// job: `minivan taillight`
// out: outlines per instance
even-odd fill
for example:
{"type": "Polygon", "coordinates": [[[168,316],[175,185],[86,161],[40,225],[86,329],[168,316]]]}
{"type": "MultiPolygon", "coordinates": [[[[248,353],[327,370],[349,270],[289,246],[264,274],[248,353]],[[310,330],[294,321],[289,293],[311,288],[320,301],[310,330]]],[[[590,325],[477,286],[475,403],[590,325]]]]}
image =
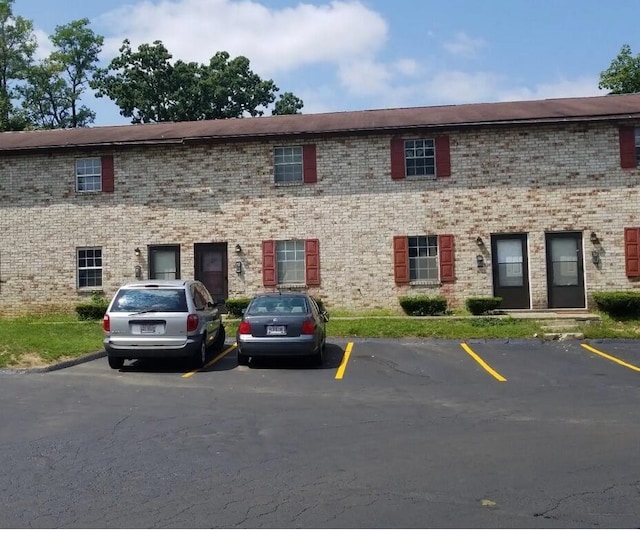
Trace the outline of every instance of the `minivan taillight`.
{"type": "Polygon", "coordinates": [[[197,314],[189,314],[187,318],[187,331],[189,332],[194,331],[197,329],[199,322],[199,318],[197,314]]]}
{"type": "Polygon", "coordinates": [[[302,325],[301,333],[304,334],[314,334],[315,330],[315,325],[313,321],[309,320],[305,320],[302,325]]]}
{"type": "Polygon", "coordinates": [[[103,330],[105,333],[109,333],[110,331],[110,318],[108,315],[104,315],[103,320],[103,330]]]}
{"type": "Polygon", "coordinates": [[[238,330],[239,334],[251,334],[251,326],[249,322],[243,320],[239,325],[238,330]]]}

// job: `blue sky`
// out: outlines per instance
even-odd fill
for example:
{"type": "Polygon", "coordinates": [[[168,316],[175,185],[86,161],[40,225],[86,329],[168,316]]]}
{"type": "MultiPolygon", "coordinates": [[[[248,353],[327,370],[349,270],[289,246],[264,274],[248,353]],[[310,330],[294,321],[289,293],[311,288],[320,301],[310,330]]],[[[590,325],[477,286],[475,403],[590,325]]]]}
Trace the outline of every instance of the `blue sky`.
{"type": "MultiPolygon", "coordinates": [[[[634,55],[640,53],[640,0],[303,0],[77,0],[14,0],[13,13],[32,20],[39,39],[41,55],[48,53],[48,37],[57,26],[87,17],[93,30],[106,38],[101,57],[106,66],[126,37],[136,49],[139,44],[161,40],[175,59],[205,62],[218,51],[226,50],[234,57],[242,54],[250,59],[252,69],[263,78],[272,79],[282,92],[291,91],[304,101],[303,113],[538,99],[605,94],[597,88],[600,72],[607,68],[625,43],[630,45],[634,55]]],[[[130,123],[110,100],[86,97],[83,102],[97,112],[96,126],[130,123]]]]}

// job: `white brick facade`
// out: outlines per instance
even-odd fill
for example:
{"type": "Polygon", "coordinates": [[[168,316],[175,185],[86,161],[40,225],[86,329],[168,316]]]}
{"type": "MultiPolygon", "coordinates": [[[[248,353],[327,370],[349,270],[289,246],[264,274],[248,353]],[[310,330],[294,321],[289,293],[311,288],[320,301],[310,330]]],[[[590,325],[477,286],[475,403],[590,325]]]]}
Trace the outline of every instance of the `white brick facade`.
{"type": "Polygon", "coordinates": [[[637,169],[621,169],[617,122],[597,121],[580,124],[521,125],[442,129],[450,140],[451,177],[395,180],[390,178],[390,133],[289,138],[286,142],[267,139],[176,146],[100,147],[81,156],[114,155],[115,189],[113,193],[76,193],[74,163],[80,152],[52,150],[0,156],[0,314],[67,308],[88,295],[77,289],[76,248],[101,246],[103,255],[103,291],[109,298],[122,282],[133,279],[136,264],[148,277],[147,245],[180,245],[181,277],[194,277],[194,243],[226,243],[228,260],[228,299],[263,291],[261,241],[318,238],[320,246],[321,286],[310,289],[331,308],[362,309],[399,309],[398,296],[420,294],[445,295],[451,307],[462,307],[466,297],[493,295],[491,248],[481,250],[475,242],[478,235],[489,245],[492,234],[527,233],[531,308],[548,308],[545,232],[583,232],[584,276],[587,297],[595,291],[636,288],[639,283],[625,275],[623,227],[639,227],[640,174],[637,169]],[[427,286],[394,283],[393,240],[394,235],[454,234],[456,282],[427,286]],[[317,152],[317,184],[274,186],[273,146],[315,143],[317,152]],[[592,264],[590,232],[598,235],[601,264],[592,264]],[[476,255],[483,253],[487,268],[478,269],[476,255]],[[238,276],[233,265],[242,260],[243,272],[238,276]],[[239,255],[233,250],[237,243],[243,248],[239,255]],[[136,246],[143,252],[138,258],[134,253],[136,246]]]}

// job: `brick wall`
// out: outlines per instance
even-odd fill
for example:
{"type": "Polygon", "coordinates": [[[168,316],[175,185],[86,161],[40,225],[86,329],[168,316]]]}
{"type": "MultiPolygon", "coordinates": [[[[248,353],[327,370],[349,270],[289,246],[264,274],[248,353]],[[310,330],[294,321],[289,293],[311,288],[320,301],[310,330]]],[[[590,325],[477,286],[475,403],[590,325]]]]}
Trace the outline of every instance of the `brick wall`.
{"type": "Polygon", "coordinates": [[[477,235],[489,243],[491,233],[528,232],[532,307],[547,307],[544,231],[585,231],[585,279],[588,293],[602,289],[625,289],[638,285],[624,275],[623,226],[638,226],[639,171],[620,169],[617,124],[595,124],[486,128],[450,132],[452,173],[449,178],[390,180],[390,135],[288,140],[287,144],[316,143],[318,183],[298,186],[273,185],[272,141],[105,150],[82,156],[114,154],[115,193],[75,193],[74,154],[57,152],[0,158],[0,313],[71,305],[86,295],[76,289],[76,247],[102,246],[104,261],[104,292],[109,298],[123,281],[132,279],[138,261],[146,277],[146,245],[175,244],[181,245],[181,275],[186,278],[194,276],[193,243],[228,242],[230,299],[262,290],[261,242],[266,239],[320,239],[321,286],[313,290],[329,307],[356,309],[398,309],[398,296],[424,293],[446,295],[452,306],[462,306],[467,296],[492,295],[491,257],[485,250],[486,270],[476,268],[477,235]],[[444,233],[455,235],[456,282],[436,287],[396,286],[393,275],[392,236],[444,233]],[[602,243],[602,262],[598,269],[591,262],[590,232],[595,230],[602,243]],[[238,276],[232,266],[240,258],[245,271],[238,276]],[[243,247],[240,256],[232,250],[237,242],[243,247]],[[137,246],[144,252],[138,259],[133,252],[137,246]]]}

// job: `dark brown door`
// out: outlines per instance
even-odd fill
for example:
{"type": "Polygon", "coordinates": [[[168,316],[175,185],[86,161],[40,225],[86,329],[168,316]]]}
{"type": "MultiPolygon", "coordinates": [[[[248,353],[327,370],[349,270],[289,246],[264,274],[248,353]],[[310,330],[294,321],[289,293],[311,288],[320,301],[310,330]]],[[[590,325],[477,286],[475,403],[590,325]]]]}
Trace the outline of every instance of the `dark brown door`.
{"type": "Polygon", "coordinates": [[[500,308],[505,309],[530,309],[530,300],[528,266],[527,245],[527,234],[501,234],[491,236],[493,278],[494,296],[503,298],[500,308]]]}
{"type": "Polygon", "coordinates": [[[228,298],[227,246],[227,243],[201,243],[194,245],[194,255],[195,267],[194,265],[195,278],[203,283],[213,297],[219,302],[228,298]]]}
{"type": "Polygon", "coordinates": [[[583,261],[582,236],[581,232],[564,232],[562,233],[546,233],[547,282],[548,280],[548,308],[585,308],[584,272],[583,261]]]}

